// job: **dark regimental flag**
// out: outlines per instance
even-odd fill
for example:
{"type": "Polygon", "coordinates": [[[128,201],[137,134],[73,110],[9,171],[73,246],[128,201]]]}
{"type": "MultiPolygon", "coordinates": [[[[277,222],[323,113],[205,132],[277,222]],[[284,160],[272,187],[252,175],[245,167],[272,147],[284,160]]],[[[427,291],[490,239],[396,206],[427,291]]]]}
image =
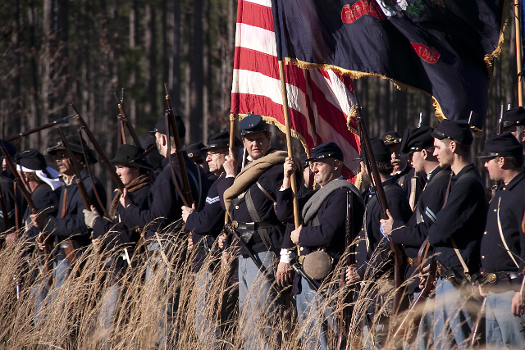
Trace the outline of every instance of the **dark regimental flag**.
{"type": "MultiPolygon", "coordinates": [[[[356,132],[355,108],[356,104],[353,92],[352,79],[329,69],[302,69],[293,65],[285,65],[286,85],[292,135],[300,140],[306,150],[329,140],[337,143],[344,153],[343,175],[347,178],[352,178],[359,170],[359,162],[355,161],[359,151],[359,143],[356,132]]],[[[271,4],[271,0],[238,0],[233,78],[231,98],[231,116],[242,118],[251,113],[261,115],[267,121],[274,124],[282,130],[285,125],[277,56],[277,50],[271,4]]]]}
{"type": "Polygon", "coordinates": [[[492,60],[499,54],[502,34],[505,0],[396,0],[319,0],[272,0],[278,47],[277,51],[278,57],[303,68],[327,67],[354,78],[370,75],[380,76],[391,81],[399,88],[412,87],[422,90],[433,97],[437,116],[455,120],[468,120],[472,111],[471,124],[481,129],[487,112],[489,82],[492,71],[492,60]]]}

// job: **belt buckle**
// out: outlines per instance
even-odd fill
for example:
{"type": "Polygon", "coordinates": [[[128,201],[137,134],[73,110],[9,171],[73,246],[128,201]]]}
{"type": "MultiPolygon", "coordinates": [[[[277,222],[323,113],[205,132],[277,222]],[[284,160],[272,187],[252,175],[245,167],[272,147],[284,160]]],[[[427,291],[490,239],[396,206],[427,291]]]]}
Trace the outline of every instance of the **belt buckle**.
{"type": "Polygon", "coordinates": [[[414,266],[414,261],[410,256],[409,258],[408,256],[407,261],[410,266],[414,266]]]}
{"type": "Polygon", "coordinates": [[[490,283],[495,283],[497,280],[497,275],[494,273],[488,273],[486,277],[486,281],[490,283]]]}
{"type": "Polygon", "coordinates": [[[70,248],[70,244],[67,242],[64,242],[60,243],[60,248],[65,249],[66,249],[70,248]]]}
{"type": "Polygon", "coordinates": [[[302,265],[305,258],[305,257],[306,256],[302,255],[298,257],[298,261],[300,265],[301,264],[302,265]]]}
{"type": "Polygon", "coordinates": [[[231,223],[231,225],[233,229],[237,229],[239,225],[237,221],[236,220],[232,220],[231,223]]]}

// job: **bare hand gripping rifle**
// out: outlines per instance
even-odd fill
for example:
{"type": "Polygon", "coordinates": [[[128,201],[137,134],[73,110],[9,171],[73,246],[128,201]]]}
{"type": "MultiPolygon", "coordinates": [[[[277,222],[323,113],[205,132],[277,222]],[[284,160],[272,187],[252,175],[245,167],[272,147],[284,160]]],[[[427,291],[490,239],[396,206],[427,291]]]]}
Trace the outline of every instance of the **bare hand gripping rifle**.
{"type": "Polygon", "coordinates": [[[182,145],[179,137],[171,102],[171,100],[167,84],[164,84],[166,94],[165,98],[167,107],[166,114],[167,150],[166,158],[168,158],[174,183],[178,193],[184,203],[184,205],[191,208],[193,203],[193,200],[190,186],[184,157],[182,149],[182,145]],[[173,167],[171,156],[171,143],[170,134],[173,134],[178,162],[182,180],[182,190],[179,186],[173,167]]]}
{"type": "MultiPolygon", "coordinates": [[[[359,106],[357,109],[357,122],[361,140],[361,145],[364,149],[365,158],[365,163],[376,189],[376,195],[382,209],[382,217],[385,219],[389,219],[387,214],[388,206],[385,193],[372,149],[366,125],[363,119],[361,109],[359,106]]],[[[393,243],[391,238],[388,239],[392,251],[394,254],[394,287],[393,310],[393,315],[396,315],[399,310],[404,293],[404,288],[400,288],[404,281],[404,273],[403,252],[400,246],[393,243]]]]}

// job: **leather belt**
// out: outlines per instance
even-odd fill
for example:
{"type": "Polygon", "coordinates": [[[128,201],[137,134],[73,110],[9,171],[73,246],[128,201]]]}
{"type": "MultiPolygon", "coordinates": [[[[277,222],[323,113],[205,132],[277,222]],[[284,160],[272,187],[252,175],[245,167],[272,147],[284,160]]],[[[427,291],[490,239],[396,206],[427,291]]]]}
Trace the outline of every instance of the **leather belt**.
{"type": "Polygon", "coordinates": [[[519,278],[519,273],[517,272],[496,272],[492,273],[489,273],[485,275],[484,276],[483,282],[495,285],[503,282],[512,283],[514,279],[515,280],[519,278]]]}
{"type": "Polygon", "coordinates": [[[233,222],[232,220],[232,227],[237,230],[254,231],[261,229],[264,229],[277,226],[276,224],[273,224],[265,222],[238,222],[234,220],[233,222]]]}

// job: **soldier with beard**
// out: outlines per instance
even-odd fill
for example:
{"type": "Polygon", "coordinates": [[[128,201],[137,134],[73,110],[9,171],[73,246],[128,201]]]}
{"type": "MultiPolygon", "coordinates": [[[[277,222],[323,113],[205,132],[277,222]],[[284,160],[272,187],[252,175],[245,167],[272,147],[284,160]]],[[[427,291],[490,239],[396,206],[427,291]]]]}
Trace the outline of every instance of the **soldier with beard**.
{"type": "MultiPolygon", "coordinates": [[[[76,260],[82,249],[91,243],[90,237],[91,231],[85,224],[82,211],[86,209],[76,182],[74,181],[76,176],[74,167],[65,147],[61,141],[56,145],[47,149],[46,153],[53,155],[59,171],[62,175],[63,184],[58,211],[56,216],[45,213],[31,214],[31,219],[37,228],[41,230],[43,234],[52,236],[55,244],[54,257],[54,265],[53,288],[57,289],[62,286],[70,272],[72,265],[76,260]]],[[[103,206],[106,206],[106,192],[99,179],[95,176],[90,177],[87,168],[90,164],[95,164],[97,161],[92,150],[83,142],[87,158],[87,164],[84,160],[81,146],[78,136],[67,136],[66,138],[74,157],[81,168],[80,173],[88,195],[98,211],[103,211],[95,195],[96,190],[103,206]]]]}
{"type": "Polygon", "coordinates": [[[407,160],[407,156],[400,153],[402,138],[396,131],[390,131],[384,134],[383,134],[381,138],[391,153],[391,163],[393,167],[392,175],[396,178],[397,182],[404,190],[408,198],[411,210],[414,210],[418,198],[424,186],[425,182],[424,174],[417,173],[407,160]]]}

